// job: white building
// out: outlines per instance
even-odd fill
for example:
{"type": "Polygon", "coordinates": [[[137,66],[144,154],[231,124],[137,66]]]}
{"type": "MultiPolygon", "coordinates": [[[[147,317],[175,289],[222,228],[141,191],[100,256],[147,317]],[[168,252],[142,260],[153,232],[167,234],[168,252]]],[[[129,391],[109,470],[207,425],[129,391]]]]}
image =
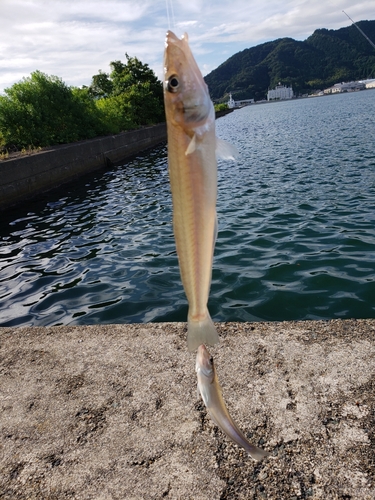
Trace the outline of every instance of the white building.
{"type": "Polygon", "coordinates": [[[254,99],[242,99],[244,100],[235,101],[235,103],[236,107],[241,107],[249,105],[254,103],[254,99]]]}
{"type": "Polygon", "coordinates": [[[269,90],[267,94],[267,99],[268,101],[273,100],[277,100],[292,99],[294,96],[292,87],[287,87],[279,83],[279,85],[277,85],[275,89],[269,90]]]}
{"type": "Polygon", "coordinates": [[[347,92],[351,92],[365,89],[366,87],[365,83],[357,81],[353,82],[347,82],[337,83],[333,85],[333,86],[329,88],[324,90],[325,95],[326,94],[331,94],[347,92]]]}
{"type": "Polygon", "coordinates": [[[246,106],[254,103],[254,99],[248,99],[236,101],[232,98],[232,94],[230,92],[229,96],[229,100],[227,104],[230,109],[238,107],[246,106]]]}

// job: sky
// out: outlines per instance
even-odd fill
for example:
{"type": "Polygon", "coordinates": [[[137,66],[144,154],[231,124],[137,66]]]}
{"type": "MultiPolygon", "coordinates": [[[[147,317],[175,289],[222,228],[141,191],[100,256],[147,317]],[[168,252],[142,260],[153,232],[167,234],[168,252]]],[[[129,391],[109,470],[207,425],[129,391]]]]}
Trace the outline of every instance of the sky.
{"type": "Polygon", "coordinates": [[[375,0],[328,0],[324,2],[319,0],[116,0],[0,0],[0,93],[36,70],[59,77],[68,85],[76,86],[89,85],[92,77],[100,71],[110,72],[109,63],[116,60],[126,61],[125,53],[137,57],[152,68],[161,80],[165,33],[170,28],[180,37],[187,31],[193,53],[203,74],[209,73],[232,55],[241,50],[282,37],[291,37],[297,40],[304,40],[318,28],[337,29],[351,25],[343,10],[356,22],[363,20],[375,20],[375,0]]]}

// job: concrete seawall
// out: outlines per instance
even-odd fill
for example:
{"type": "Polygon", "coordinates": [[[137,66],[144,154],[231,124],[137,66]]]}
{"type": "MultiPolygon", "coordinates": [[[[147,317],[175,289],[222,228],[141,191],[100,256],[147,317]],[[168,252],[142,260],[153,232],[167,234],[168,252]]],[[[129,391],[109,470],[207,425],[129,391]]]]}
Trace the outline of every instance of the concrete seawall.
{"type": "Polygon", "coordinates": [[[121,161],[128,157],[141,151],[154,146],[166,140],[166,124],[162,123],[157,125],[115,135],[75,143],[44,150],[39,153],[0,162],[0,210],[16,204],[41,192],[55,188],[84,174],[121,161]]]}
{"type": "Polygon", "coordinates": [[[234,419],[252,442],[270,451],[271,457],[256,463],[226,437],[211,421],[196,391],[195,355],[187,352],[185,324],[176,323],[29,328],[0,328],[0,450],[0,498],[5,499],[45,500],[74,499],[191,499],[198,500],[241,499],[374,499],[375,492],[375,320],[335,320],[273,323],[218,323],[221,344],[209,350],[214,357],[227,406],[234,419]]]}
{"type": "MultiPolygon", "coordinates": [[[[156,125],[115,135],[49,148],[38,153],[5,160],[0,162],[0,210],[22,202],[38,194],[55,188],[62,184],[69,182],[82,175],[120,162],[131,156],[161,143],[167,140],[166,123],[156,125]]],[[[217,119],[233,111],[233,108],[216,112],[217,119]]]]}

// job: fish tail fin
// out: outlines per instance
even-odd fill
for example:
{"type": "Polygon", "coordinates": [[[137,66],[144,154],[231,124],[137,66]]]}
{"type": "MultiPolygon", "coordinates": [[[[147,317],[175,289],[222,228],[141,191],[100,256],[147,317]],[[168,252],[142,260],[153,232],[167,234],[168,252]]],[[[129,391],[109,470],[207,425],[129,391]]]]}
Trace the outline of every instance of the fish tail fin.
{"type": "Polygon", "coordinates": [[[187,338],[188,348],[190,352],[194,351],[202,344],[213,345],[219,342],[219,337],[216,329],[207,309],[205,319],[199,321],[195,321],[188,317],[188,329],[187,338]]]}

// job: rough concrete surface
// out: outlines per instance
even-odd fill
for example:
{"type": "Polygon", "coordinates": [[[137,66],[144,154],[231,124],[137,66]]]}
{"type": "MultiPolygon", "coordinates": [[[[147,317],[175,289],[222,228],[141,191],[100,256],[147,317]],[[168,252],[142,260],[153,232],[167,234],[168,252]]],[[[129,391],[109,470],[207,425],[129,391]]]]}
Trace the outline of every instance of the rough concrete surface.
{"type": "Polygon", "coordinates": [[[215,360],[226,403],[234,419],[253,443],[273,452],[271,457],[256,463],[228,439],[210,420],[196,390],[195,355],[187,352],[184,323],[0,329],[0,499],[281,499],[375,499],[375,405],[375,320],[334,320],[329,322],[218,323],[222,343],[210,351],[215,360]]]}

